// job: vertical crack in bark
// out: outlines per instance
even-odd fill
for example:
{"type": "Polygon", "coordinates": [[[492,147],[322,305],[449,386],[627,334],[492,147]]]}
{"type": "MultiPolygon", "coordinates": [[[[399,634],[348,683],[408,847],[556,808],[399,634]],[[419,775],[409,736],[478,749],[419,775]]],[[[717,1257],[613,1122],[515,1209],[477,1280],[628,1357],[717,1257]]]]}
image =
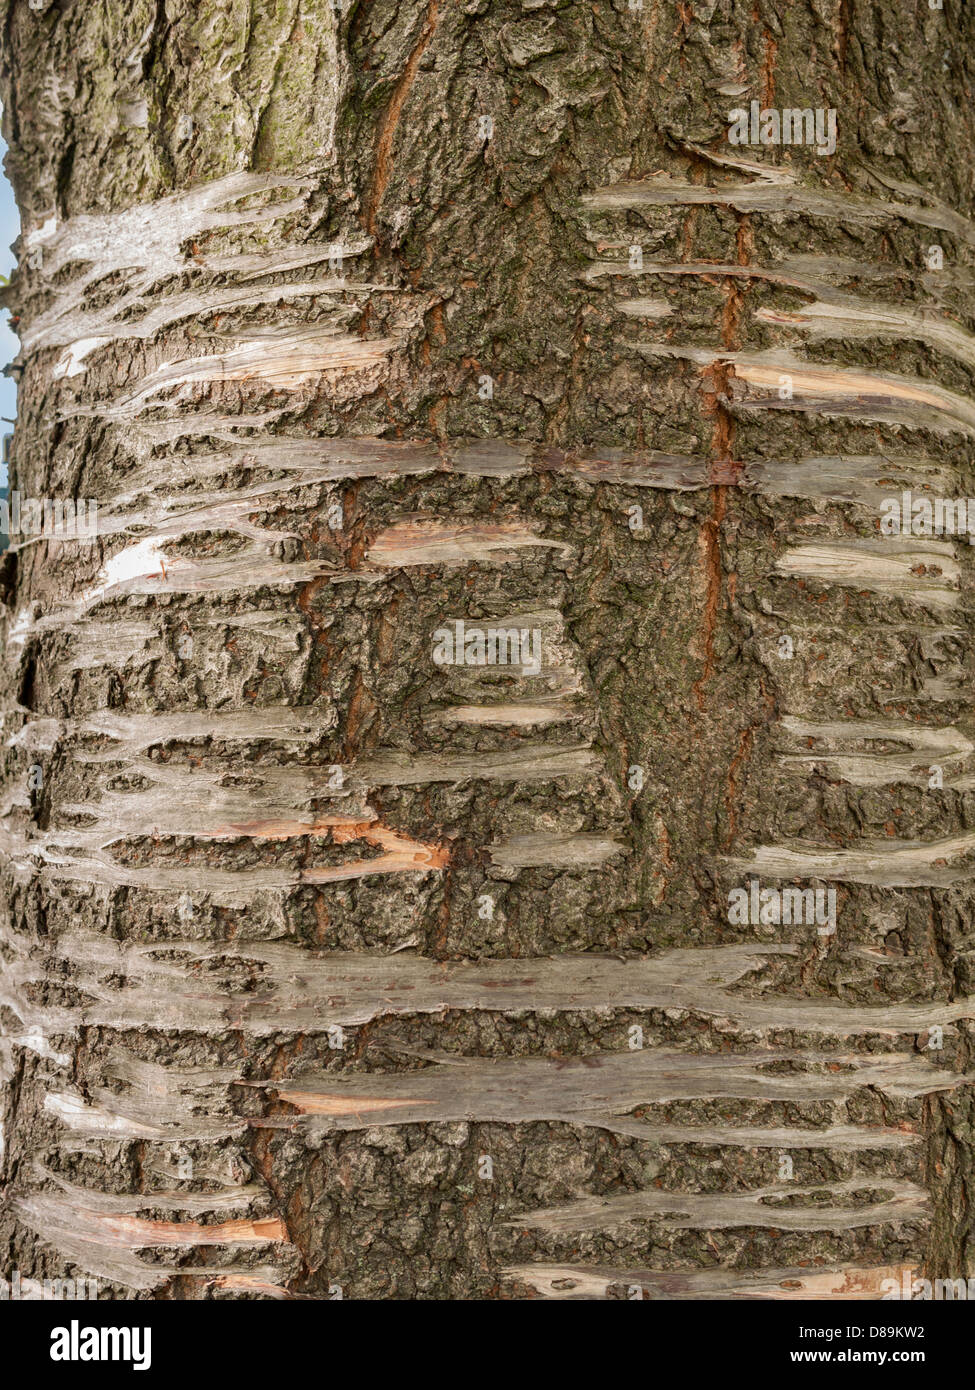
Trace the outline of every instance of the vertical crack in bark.
{"type": "Polygon", "coordinates": [[[436,30],[440,0],[428,0],[425,16],[420,35],[394,88],[388,104],[380,122],[375,148],[372,182],[364,203],[364,225],[370,236],[377,236],[377,220],[379,211],[393,168],[393,148],[403,110],[410,93],[421,60],[436,30]]]}
{"type": "MultiPolygon", "coordinates": [[[[694,694],[701,712],[705,707],[704,691],[714,672],[714,641],[723,584],[723,570],[721,558],[721,527],[727,507],[727,487],[723,482],[713,489],[712,517],[702,528],[702,546],[705,575],[705,605],[699,642],[703,651],[703,671],[694,686],[694,694]]],[[[717,359],[704,372],[703,412],[714,421],[710,450],[711,466],[733,482],[738,482],[741,469],[735,458],[735,419],[728,406],[734,369],[730,363],[717,359]]],[[[733,352],[739,345],[742,317],[748,282],[731,277],[724,282],[724,303],[721,319],[721,344],[733,352]]],[[[751,235],[747,217],[739,217],[736,241],[738,263],[746,267],[750,257],[751,235]]]]}

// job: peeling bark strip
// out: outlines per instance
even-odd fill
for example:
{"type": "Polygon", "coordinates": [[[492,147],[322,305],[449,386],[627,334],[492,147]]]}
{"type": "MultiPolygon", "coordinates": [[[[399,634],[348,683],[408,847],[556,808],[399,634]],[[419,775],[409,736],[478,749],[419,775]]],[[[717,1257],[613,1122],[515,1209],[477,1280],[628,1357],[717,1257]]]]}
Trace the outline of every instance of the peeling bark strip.
{"type": "Polygon", "coordinates": [[[0,1245],[31,1285],[80,1271],[117,1298],[600,1298],[875,1299],[915,1271],[975,1275],[964,1213],[973,1182],[970,881],[974,875],[971,546],[879,530],[885,497],[974,497],[975,238],[966,57],[975,42],[972,7],[858,7],[793,5],[775,26],[749,7],[696,7],[390,4],[216,6],[0,3],[0,96],[24,231],[6,303],[22,339],[10,485],[24,497],[97,500],[92,544],[21,536],[2,567],[0,859],[0,1245]],[[750,88],[763,105],[839,111],[837,149],[734,154],[723,138],[697,143],[750,88]],[[835,929],[729,921],[728,892],[751,877],[778,892],[836,894],[835,929]],[[436,634],[530,633],[468,667],[436,634]],[[892,107],[889,53],[906,54],[892,107]],[[868,141],[842,113],[870,111],[868,141]]]}
{"type": "MultiPolygon", "coordinates": [[[[834,999],[820,1002],[782,995],[753,998],[735,992],[734,985],[778,956],[793,957],[797,948],[787,945],[675,950],[653,959],[627,961],[587,954],[526,961],[436,962],[402,952],[391,956],[333,953],[317,956],[290,945],[257,942],[203,945],[179,939],[124,945],[97,934],[65,932],[53,950],[11,939],[14,958],[7,969],[1,999],[28,1027],[46,1036],[92,1025],[120,1029],[143,1026],[220,1032],[233,1027],[258,1037],[288,1027],[322,1030],[334,1025],[353,1027],[382,1017],[462,1010],[512,1011],[677,1008],[752,1030],[798,1030],[836,1037],[915,1034],[975,1016],[975,999],[961,999],[949,1004],[848,1006],[834,999]],[[54,967],[67,971],[87,1000],[74,1006],[35,1003],[37,987],[54,967]],[[206,991],[200,988],[199,969],[206,965],[206,991]]],[[[247,869],[241,875],[252,890],[282,886],[280,876],[247,869]]],[[[198,888],[192,871],[171,871],[170,887],[198,888]]],[[[139,884],[138,870],[118,879],[139,884]]],[[[771,872],[760,851],[755,860],[764,872],[771,872]]],[[[158,887],[158,874],[144,878],[158,887]]],[[[229,892],[233,875],[225,872],[229,892]]]]}
{"type": "MultiPolygon", "coordinates": [[[[186,250],[187,243],[214,230],[268,224],[304,208],[306,190],[314,185],[311,178],[241,172],[156,201],[101,215],[79,215],[60,223],[55,212],[25,234],[24,247],[43,282],[56,285],[53,303],[42,312],[30,314],[22,342],[25,354],[87,338],[100,337],[106,341],[130,335],[121,325],[122,318],[161,281],[195,267],[195,260],[186,250]],[[125,289],[101,317],[83,308],[98,284],[120,274],[128,278],[125,289]],[[107,330],[112,321],[118,327],[115,336],[107,330]],[[253,200],[269,194],[262,207],[253,200]]],[[[211,269],[222,272],[239,268],[246,276],[281,268],[283,262],[274,255],[262,258],[246,257],[214,260],[211,269]]],[[[30,280],[25,287],[28,296],[40,287],[30,280]]],[[[158,326],[172,321],[163,317],[158,326]]],[[[154,312],[163,312],[155,301],[154,312]]],[[[368,241],[355,249],[366,249],[368,241]]]]}
{"type": "Polygon", "coordinates": [[[975,862],[970,859],[975,851],[975,832],[932,842],[873,842],[855,850],[834,850],[825,847],[763,846],[756,849],[751,859],[737,861],[739,868],[778,878],[821,878],[833,881],[872,884],[884,887],[945,887],[970,880],[975,874],[975,862]]]}
{"type": "MultiPolygon", "coordinates": [[[[700,157],[716,166],[750,175],[750,181],[696,185],[665,175],[610,185],[584,196],[584,205],[597,211],[638,210],[649,207],[699,206],[714,205],[731,207],[740,212],[796,217],[804,215],[857,224],[880,225],[901,222],[947,232],[969,245],[975,246],[975,223],[929,195],[927,207],[917,202],[825,192],[811,183],[804,185],[799,174],[788,168],[715,155],[698,146],[688,146],[700,157]]],[[[872,171],[877,182],[897,188],[878,170],[872,171]]]]}
{"type": "Polygon", "coordinates": [[[624,851],[624,846],[618,842],[603,837],[590,835],[562,835],[539,833],[533,835],[511,837],[507,840],[490,846],[489,850],[493,863],[510,870],[536,866],[563,867],[596,867],[613,859],[624,851]]]}
{"type": "Polygon", "coordinates": [[[682,1194],[646,1192],[603,1199],[584,1199],[559,1208],[528,1213],[511,1224],[530,1226],[554,1233],[578,1233],[615,1228],[630,1221],[645,1220],[676,1229],[719,1230],[738,1227],[770,1227],[783,1230],[839,1230],[880,1224],[925,1223],[929,1215],[925,1191],[913,1184],[859,1178],[811,1189],[786,1184],[742,1195],[682,1194]],[[887,1199],[852,1208],[820,1202],[796,1205],[794,1200],[812,1196],[838,1198],[870,1190],[874,1186],[884,1189],[887,1199]]]}
{"type": "Polygon", "coordinates": [[[366,558],[381,568],[398,568],[412,565],[465,564],[475,560],[490,560],[496,552],[503,552],[527,546],[545,546],[570,551],[571,547],[543,540],[519,524],[484,527],[451,528],[432,523],[403,523],[380,534],[368,549],[366,558]]]}
{"type": "Polygon", "coordinates": [[[955,607],[961,597],[958,585],[962,571],[951,542],[888,539],[884,541],[839,541],[791,547],[776,560],[778,572],[824,584],[835,584],[897,595],[936,609],[955,607]]]}
{"type": "Polygon", "coordinates": [[[261,381],[285,390],[297,390],[321,373],[351,371],[380,363],[397,344],[392,338],[367,341],[339,333],[333,326],[310,328],[297,333],[277,335],[269,333],[264,337],[241,341],[222,355],[190,358],[165,365],[142,382],[137,392],[114,402],[112,414],[145,404],[167,388],[199,383],[261,381]]]}
{"type": "MultiPolygon", "coordinates": [[[[390,1075],[300,1077],[290,1083],[272,1084],[277,1097],[305,1116],[321,1118],[326,1126],[342,1129],[471,1118],[511,1123],[542,1120],[591,1125],[636,1137],[658,1138],[665,1132],[669,1143],[702,1142],[699,1127],[656,1123],[629,1114],[639,1107],[695,1098],[846,1102],[861,1086],[899,1097],[913,1097],[966,1084],[967,1080],[900,1053],[871,1058],[859,1055],[768,1052],[744,1055],[696,1056],[652,1050],[554,1061],[538,1059],[483,1062],[444,1056],[429,1059],[439,1064],[420,1072],[390,1075]],[[793,1063],[796,1071],[777,1073],[774,1068],[793,1063]]],[[[788,1132],[791,1147],[830,1145],[839,1148],[910,1146],[918,1137],[907,1132],[840,1126],[825,1131],[773,1129],[765,1137],[760,1126],[750,1128],[740,1142],[775,1147],[788,1132]]],[[[710,1142],[734,1143],[735,1129],[716,1126],[709,1130],[710,1142]]]]}
{"type": "Polygon", "coordinates": [[[172,1140],[218,1139],[240,1134],[247,1122],[234,1113],[229,1088],[238,1078],[233,1068],[180,1068],[145,1062],[132,1054],[119,1049],[106,1057],[102,1066],[100,1084],[90,1086],[89,1104],[73,1093],[49,1091],[44,1098],[44,1108],[69,1130],[94,1137],[172,1140]]]}
{"type": "Polygon", "coordinates": [[[753,393],[743,392],[733,398],[742,409],[777,409],[806,410],[829,415],[848,415],[948,433],[957,432],[971,438],[975,433],[975,406],[971,399],[920,380],[843,368],[822,368],[785,350],[756,353],[727,353],[694,347],[640,343],[639,349],[649,356],[682,358],[709,370],[718,362],[734,366],[734,381],[757,388],[753,393]]]}
{"type": "Polygon", "coordinates": [[[770,324],[799,330],[813,342],[849,338],[873,338],[917,341],[943,352],[970,368],[975,368],[975,337],[948,320],[940,320],[885,304],[873,304],[869,300],[843,299],[834,303],[815,301],[798,312],[759,309],[755,318],[770,324]]]}
{"type": "Polygon", "coordinates": [[[941,770],[944,784],[959,790],[975,789],[975,771],[971,767],[971,756],[975,750],[975,742],[960,728],[955,725],[943,728],[918,726],[904,721],[880,721],[814,722],[787,716],[782,720],[783,732],[791,737],[790,747],[804,746],[814,752],[790,752],[783,756],[782,763],[826,768],[829,775],[860,786],[883,786],[904,783],[927,787],[931,781],[931,767],[936,766],[941,770]],[[893,745],[893,750],[878,751],[880,744],[893,745]]]}
{"type": "MultiPolygon", "coordinates": [[[[208,1278],[217,1277],[213,1268],[154,1264],[140,1258],[136,1252],[155,1248],[192,1250],[212,1248],[237,1250],[255,1248],[262,1252],[279,1243],[289,1244],[282,1222],[275,1218],[261,1221],[241,1220],[208,1224],[146,1220],[129,1213],[114,1214],[97,1209],[98,1194],[77,1189],[68,1196],[39,1195],[16,1200],[17,1217],[40,1239],[63,1251],[66,1259],[88,1269],[97,1276],[130,1289],[143,1290],[158,1288],[175,1275],[208,1278]]],[[[264,1266],[265,1277],[273,1284],[293,1273],[295,1260],[278,1267],[264,1266]]],[[[261,1266],[245,1266],[239,1271],[222,1267],[221,1277],[232,1277],[237,1273],[260,1278],[261,1266]]],[[[136,1197],[132,1206],[146,1205],[136,1197]]]]}
{"type": "Polygon", "coordinates": [[[804,1268],[730,1271],[720,1270],[694,1271],[602,1268],[570,1264],[539,1264],[512,1266],[503,1272],[517,1283],[528,1285],[547,1298],[560,1300],[605,1298],[611,1287],[639,1288],[649,1299],[676,1300],[738,1299],[875,1301],[893,1286],[902,1289],[905,1277],[913,1278],[915,1265],[880,1265],[872,1267],[816,1269],[813,1273],[804,1268]]]}
{"type": "MultiPolygon", "coordinates": [[[[930,310],[917,311],[835,291],[825,278],[803,276],[773,267],[746,265],[720,265],[701,262],[690,264],[646,262],[637,269],[624,262],[596,261],[586,270],[585,279],[593,282],[608,277],[655,275],[666,277],[694,276],[706,279],[737,279],[761,281],[798,290],[815,297],[811,303],[795,311],[763,307],[754,310],[756,321],[802,332],[811,342],[849,338],[917,341],[945,353],[969,367],[975,367],[975,337],[944,316],[934,316],[930,310]]],[[[668,301],[642,298],[618,300],[618,311],[632,317],[658,319],[671,316],[674,311],[668,301]]],[[[857,275],[869,276],[870,266],[857,266],[857,275]]]]}

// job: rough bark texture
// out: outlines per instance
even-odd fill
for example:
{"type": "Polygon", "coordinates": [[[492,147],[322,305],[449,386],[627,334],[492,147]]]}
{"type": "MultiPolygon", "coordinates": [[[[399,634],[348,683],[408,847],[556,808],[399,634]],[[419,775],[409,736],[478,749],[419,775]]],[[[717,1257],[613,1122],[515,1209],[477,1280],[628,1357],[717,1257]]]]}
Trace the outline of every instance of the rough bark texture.
{"type": "Polygon", "coordinates": [[[881,537],[879,499],[902,490],[974,494],[973,8],[956,0],[642,0],[357,0],[338,11],[322,0],[6,0],[2,13],[4,124],[25,232],[9,301],[24,343],[12,483],[25,496],[98,500],[98,541],[30,543],[6,559],[3,883],[4,1258],[26,1278],[93,1276],[110,1297],[624,1297],[875,1297],[908,1266],[940,1276],[975,1274],[965,1194],[972,1182],[975,811],[971,549],[961,541],[881,537]],[[726,114],[754,98],[764,106],[838,109],[838,150],[731,147],[726,114]],[[437,666],[431,634],[454,619],[542,631],[542,669],[437,666]],[[754,876],[763,884],[837,889],[838,928],[729,923],[728,893],[754,876]]]}

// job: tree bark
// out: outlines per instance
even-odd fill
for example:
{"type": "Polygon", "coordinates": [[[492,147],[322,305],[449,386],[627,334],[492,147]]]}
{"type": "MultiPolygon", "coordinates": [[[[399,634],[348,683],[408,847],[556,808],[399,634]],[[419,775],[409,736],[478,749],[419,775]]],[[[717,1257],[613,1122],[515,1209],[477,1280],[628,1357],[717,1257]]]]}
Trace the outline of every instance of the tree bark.
{"type": "Polygon", "coordinates": [[[962,536],[885,535],[883,499],[974,494],[973,9],[957,0],[747,0],[466,0],[262,0],[8,0],[0,5],[4,131],[24,229],[8,301],[23,343],[11,486],[27,499],[95,500],[98,536],[15,536],[5,563],[3,890],[4,1254],[25,1281],[85,1277],[114,1298],[881,1297],[888,1279],[975,1275],[970,1226],[975,819],[971,553],[962,536]],[[836,111],[837,147],[730,144],[732,109],[836,111]],[[540,636],[540,661],[457,665],[434,654],[455,623],[540,636]],[[823,909],[795,923],[751,910],[755,893],[799,889],[823,909]]]}

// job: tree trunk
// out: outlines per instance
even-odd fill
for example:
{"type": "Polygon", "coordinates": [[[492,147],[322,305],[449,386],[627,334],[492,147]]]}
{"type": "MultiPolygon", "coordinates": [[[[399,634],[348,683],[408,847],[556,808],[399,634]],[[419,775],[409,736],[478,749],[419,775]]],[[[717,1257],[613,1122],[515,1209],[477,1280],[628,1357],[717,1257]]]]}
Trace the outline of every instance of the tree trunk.
{"type": "Polygon", "coordinates": [[[5,1261],[25,1282],[84,1277],[114,1298],[881,1297],[888,1280],[975,1274],[964,1192],[971,1185],[975,806],[971,555],[963,534],[887,533],[885,500],[974,493],[973,9],[957,0],[747,0],[426,0],[262,0],[7,0],[2,10],[4,130],[25,230],[9,302],[23,343],[11,486],[23,499],[95,501],[97,534],[21,530],[6,561],[4,884],[5,1261]],[[812,143],[734,143],[734,112],[751,106],[821,116],[812,143]]]}

